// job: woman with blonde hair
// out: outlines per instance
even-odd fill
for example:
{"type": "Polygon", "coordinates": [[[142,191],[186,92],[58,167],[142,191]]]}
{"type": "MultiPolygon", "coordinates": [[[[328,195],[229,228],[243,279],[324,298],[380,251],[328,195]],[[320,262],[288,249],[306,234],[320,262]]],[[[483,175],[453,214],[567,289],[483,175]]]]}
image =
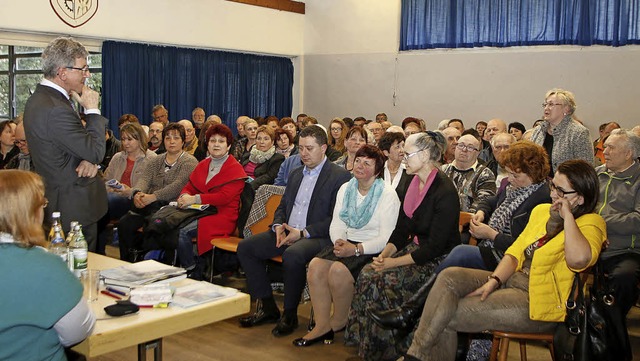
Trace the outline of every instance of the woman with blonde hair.
{"type": "Polygon", "coordinates": [[[552,177],[560,164],[568,160],[581,159],[592,165],[594,161],[593,146],[591,142],[589,130],[583,126],[575,115],[577,105],[573,94],[569,91],[557,88],[547,91],[543,105],[543,122],[534,128],[531,141],[544,147],[549,157],[551,167],[549,176],[552,177]]]}
{"type": "Polygon", "coordinates": [[[3,200],[0,204],[0,271],[3,276],[0,281],[3,294],[0,299],[0,359],[49,360],[66,360],[64,348],[80,342],[90,334],[95,323],[95,318],[82,295],[83,287],[58,256],[50,254],[42,247],[46,243],[42,226],[44,211],[49,202],[44,196],[44,185],[41,177],[32,172],[17,170],[5,170],[0,173],[0,196],[3,200]]]}

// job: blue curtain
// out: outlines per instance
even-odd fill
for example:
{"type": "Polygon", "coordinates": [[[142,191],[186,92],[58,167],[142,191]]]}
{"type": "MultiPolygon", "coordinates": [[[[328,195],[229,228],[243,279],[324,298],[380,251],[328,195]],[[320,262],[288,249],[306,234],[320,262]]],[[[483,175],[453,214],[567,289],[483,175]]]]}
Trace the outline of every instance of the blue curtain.
{"type": "Polygon", "coordinates": [[[402,0],[401,19],[400,50],[407,50],[441,48],[497,47],[570,44],[586,46],[596,44],[615,46],[621,46],[629,44],[640,44],[640,0],[402,0]]]}
{"type": "Polygon", "coordinates": [[[216,114],[236,133],[235,120],[239,115],[262,116],[274,115],[278,117],[291,116],[292,106],[293,66],[290,58],[253,55],[227,52],[104,41],[102,48],[103,87],[102,92],[102,113],[110,120],[110,127],[118,136],[117,121],[122,114],[130,113],[136,115],[144,125],[151,122],[151,108],[157,104],[162,104],[168,109],[170,122],[190,118],[193,107],[203,107],[207,115],[216,114]]]}

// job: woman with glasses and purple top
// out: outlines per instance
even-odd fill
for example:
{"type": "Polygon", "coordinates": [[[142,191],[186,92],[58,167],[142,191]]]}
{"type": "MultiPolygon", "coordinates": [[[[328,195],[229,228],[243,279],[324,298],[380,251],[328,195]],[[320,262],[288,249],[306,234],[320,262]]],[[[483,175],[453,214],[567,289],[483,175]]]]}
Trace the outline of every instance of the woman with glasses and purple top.
{"type": "Polygon", "coordinates": [[[552,178],[559,164],[572,159],[582,159],[593,166],[594,159],[593,146],[591,142],[589,130],[583,126],[575,115],[576,105],[573,93],[562,89],[552,89],[546,93],[543,108],[543,122],[535,128],[531,137],[532,141],[544,147],[549,156],[550,164],[550,176],[552,178]]]}
{"type": "Polygon", "coordinates": [[[439,164],[446,142],[441,133],[428,131],[411,135],[406,139],[404,161],[407,173],[414,176],[409,183],[398,215],[388,214],[389,217],[397,217],[396,226],[382,252],[368,265],[364,267],[358,277],[355,287],[355,293],[349,314],[345,336],[345,344],[359,346],[358,354],[367,360],[394,360],[407,349],[411,340],[411,335],[394,338],[394,332],[380,328],[367,316],[367,309],[374,304],[381,309],[391,309],[400,305],[420,288],[433,273],[436,267],[456,245],[460,244],[460,235],[458,229],[458,222],[460,209],[457,192],[451,180],[439,170],[439,164]]]}

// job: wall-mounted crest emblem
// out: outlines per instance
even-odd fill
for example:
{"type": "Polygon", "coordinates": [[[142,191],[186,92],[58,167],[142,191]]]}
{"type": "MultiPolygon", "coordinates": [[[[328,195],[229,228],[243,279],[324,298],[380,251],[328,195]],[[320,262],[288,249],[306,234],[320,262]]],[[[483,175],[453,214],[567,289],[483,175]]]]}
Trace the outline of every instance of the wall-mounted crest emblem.
{"type": "Polygon", "coordinates": [[[96,14],[98,7],[98,0],[50,0],[51,7],[59,18],[68,25],[74,28],[81,26],[86,23],[96,14]]]}

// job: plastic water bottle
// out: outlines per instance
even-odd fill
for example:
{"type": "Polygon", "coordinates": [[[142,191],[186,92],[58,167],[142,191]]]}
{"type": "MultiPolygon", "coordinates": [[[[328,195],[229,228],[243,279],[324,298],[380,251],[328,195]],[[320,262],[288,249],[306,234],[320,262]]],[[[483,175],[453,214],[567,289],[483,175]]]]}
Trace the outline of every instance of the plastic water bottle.
{"type": "Polygon", "coordinates": [[[72,250],[74,265],[74,274],[79,278],[82,271],[88,268],[88,245],[82,232],[81,224],[77,224],[74,229],[75,236],[73,241],[70,247],[72,250]]]}
{"type": "Polygon", "coordinates": [[[67,246],[71,246],[70,245],[73,241],[75,237],[75,226],[79,224],[79,222],[77,221],[72,221],[70,224],[70,230],[66,238],[66,242],[67,246]]]}
{"type": "Polygon", "coordinates": [[[61,214],[60,212],[52,212],[52,225],[50,230],[48,239],[50,243],[52,242],[55,236],[54,231],[55,227],[58,226],[60,231],[60,234],[63,240],[65,239],[64,236],[64,232],[62,231],[61,214]]]}

